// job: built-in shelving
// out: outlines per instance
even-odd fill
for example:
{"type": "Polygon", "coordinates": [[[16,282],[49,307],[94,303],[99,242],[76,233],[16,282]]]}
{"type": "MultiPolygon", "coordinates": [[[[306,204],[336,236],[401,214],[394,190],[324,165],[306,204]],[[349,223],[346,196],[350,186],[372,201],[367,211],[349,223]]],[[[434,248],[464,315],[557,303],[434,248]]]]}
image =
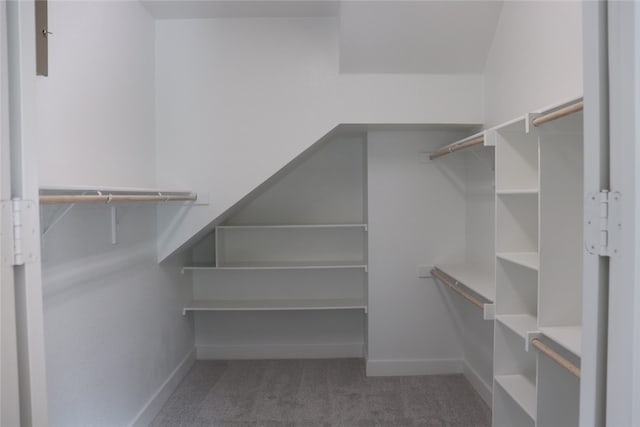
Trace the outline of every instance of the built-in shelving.
{"type": "Polygon", "coordinates": [[[536,252],[500,252],[496,254],[497,258],[534,270],[539,270],[539,254],[536,252]]]}
{"type": "Polygon", "coordinates": [[[184,308],[184,312],[243,311],[268,311],[343,310],[360,309],[367,313],[366,290],[366,276],[367,268],[365,247],[367,227],[366,223],[337,223],[333,224],[270,224],[220,225],[215,228],[212,260],[204,263],[195,263],[183,267],[183,272],[192,272],[194,276],[194,300],[184,308]],[[323,277],[330,281],[331,286],[321,286],[323,277]],[[271,276],[255,276],[261,271],[271,276]],[[246,295],[253,295],[253,299],[247,299],[246,295]],[[210,275],[216,273],[217,281],[210,275]],[[266,286],[270,291],[265,293],[266,286]]]}
{"type": "Polygon", "coordinates": [[[183,314],[192,311],[275,311],[298,310],[348,310],[357,309],[367,311],[367,305],[364,300],[358,299],[265,299],[261,300],[194,300],[187,304],[183,309],[183,314]]]}
{"type": "Polygon", "coordinates": [[[581,302],[583,238],[583,178],[582,103],[580,99],[551,108],[538,111],[488,131],[488,137],[496,142],[496,284],[494,338],[494,379],[498,387],[494,389],[493,414],[493,427],[510,427],[515,425],[544,427],[577,426],[579,409],[579,372],[582,330],[581,302]],[[534,122],[535,117],[545,117],[534,122]]]}
{"type": "Polygon", "coordinates": [[[496,383],[500,385],[507,393],[527,414],[532,420],[536,420],[536,385],[532,382],[524,375],[497,375],[495,378],[496,383]]]}

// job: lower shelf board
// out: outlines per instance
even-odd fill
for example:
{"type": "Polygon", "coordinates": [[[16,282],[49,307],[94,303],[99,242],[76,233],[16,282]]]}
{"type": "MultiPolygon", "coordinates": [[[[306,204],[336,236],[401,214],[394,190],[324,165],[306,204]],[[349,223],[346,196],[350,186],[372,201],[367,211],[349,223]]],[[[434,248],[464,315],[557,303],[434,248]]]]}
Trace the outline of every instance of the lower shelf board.
{"type": "Polygon", "coordinates": [[[202,265],[192,265],[183,267],[182,271],[195,270],[209,270],[213,271],[220,270],[306,270],[329,269],[363,269],[366,273],[367,269],[367,264],[360,262],[329,262],[323,263],[301,262],[238,262],[228,263],[224,266],[202,265]]]}
{"type": "Polygon", "coordinates": [[[191,302],[183,308],[183,315],[190,311],[281,311],[294,310],[298,311],[313,310],[345,310],[354,309],[363,310],[367,314],[367,304],[361,299],[354,299],[288,299],[248,300],[195,300],[191,302]]]}
{"type": "Polygon", "coordinates": [[[539,329],[541,333],[564,348],[579,358],[581,355],[581,342],[582,330],[581,326],[558,326],[554,327],[540,327],[539,329]]]}
{"type": "Polygon", "coordinates": [[[535,316],[527,314],[504,314],[500,315],[496,315],[496,320],[500,323],[507,327],[520,336],[526,341],[528,332],[534,332],[538,330],[537,323],[537,319],[535,316]]]}
{"type": "Polygon", "coordinates": [[[496,383],[500,385],[504,390],[524,411],[534,422],[536,418],[536,407],[537,403],[536,392],[536,384],[523,375],[499,375],[495,377],[496,383]]]}

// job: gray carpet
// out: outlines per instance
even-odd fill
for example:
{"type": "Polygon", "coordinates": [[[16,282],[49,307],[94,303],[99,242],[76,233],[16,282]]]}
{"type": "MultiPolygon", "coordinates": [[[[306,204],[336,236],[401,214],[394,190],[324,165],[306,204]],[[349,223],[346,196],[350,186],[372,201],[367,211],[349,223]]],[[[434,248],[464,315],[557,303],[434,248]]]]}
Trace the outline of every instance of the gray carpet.
{"type": "Polygon", "coordinates": [[[330,359],[326,360],[214,361],[198,361],[164,406],[151,425],[155,427],[166,426],[222,426],[226,427],[291,426],[448,426],[473,427],[490,426],[491,416],[489,408],[462,375],[413,376],[409,377],[366,377],[364,363],[362,359],[330,359]]]}

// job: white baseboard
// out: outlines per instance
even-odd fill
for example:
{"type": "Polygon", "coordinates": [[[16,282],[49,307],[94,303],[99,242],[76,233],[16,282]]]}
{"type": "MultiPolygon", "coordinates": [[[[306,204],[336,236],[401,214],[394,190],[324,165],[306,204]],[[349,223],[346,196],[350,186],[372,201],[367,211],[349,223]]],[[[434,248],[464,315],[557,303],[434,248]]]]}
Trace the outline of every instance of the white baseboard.
{"type": "Polygon", "coordinates": [[[464,362],[460,359],[404,359],[382,360],[376,360],[368,359],[366,369],[367,376],[398,376],[421,375],[454,374],[463,373],[464,367],[464,362]]]}
{"type": "Polygon", "coordinates": [[[467,379],[485,402],[492,408],[492,386],[486,383],[478,373],[467,362],[464,362],[464,374],[467,379]]]}
{"type": "Polygon", "coordinates": [[[303,359],[324,358],[328,358],[363,357],[364,343],[339,343],[337,344],[257,344],[235,345],[197,345],[197,360],[204,360],[262,359],[292,359],[299,358],[303,359]]]}
{"type": "Polygon", "coordinates": [[[170,396],[191,368],[196,359],[196,351],[195,348],[189,352],[144,406],[136,416],[130,425],[131,427],[144,426],[148,426],[159,412],[170,396]]]}

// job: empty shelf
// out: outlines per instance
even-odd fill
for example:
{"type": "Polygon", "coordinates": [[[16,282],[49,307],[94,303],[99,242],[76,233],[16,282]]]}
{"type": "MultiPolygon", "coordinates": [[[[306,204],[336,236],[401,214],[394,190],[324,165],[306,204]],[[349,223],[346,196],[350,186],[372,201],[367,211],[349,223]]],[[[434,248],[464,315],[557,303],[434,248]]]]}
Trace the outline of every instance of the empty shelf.
{"type": "Polygon", "coordinates": [[[367,269],[367,265],[361,262],[341,262],[333,261],[324,263],[310,262],[240,262],[228,263],[223,266],[201,265],[184,266],[182,270],[282,270],[305,269],[367,269]]]}
{"type": "Polygon", "coordinates": [[[495,301],[495,276],[492,272],[472,266],[458,265],[440,265],[435,267],[437,268],[478,295],[491,302],[495,301]]]}
{"type": "Polygon", "coordinates": [[[539,329],[541,333],[575,355],[580,357],[581,353],[581,340],[582,330],[581,326],[559,326],[555,327],[540,327],[539,329]]]}
{"type": "Polygon", "coordinates": [[[530,188],[526,189],[522,188],[524,189],[504,189],[498,190],[497,189],[496,194],[501,195],[529,195],[538,194],[538,191],[539,192],[537,188],[530,188]]]}
{"type": "Polygon", "coordinates": [[[536,252],[502,252],[496,254],[497,257],[503,260],[528,268],[538,271],[539,267],[539,254],[536,252]]]}
{"type": "Polygon", "coordinates": [[[536,418],[536,387],[534,383],[529,380],[525,375],[497,375],[495,380],[505,391],[525,412],[534,422],[536,418]]]}
{"type": "Polygon", "coordinates": [[[367,312],[367,306],[364,300],[360,299],[284,299],[278,300],[274,299],[266,300],[196,300],[191,302],[183,308],[183,314],[189,311],[272,311],[295,310],[332,310],[361,309],[367,312]]]}
{"type": "Polygon", "coordinates": [[[525,340],[527,340],[527,332],[534,332],[538,330],[537,325],[537,319],[535,316],[527,314],[504,314],[502,315],[496,315],[496,319],[501,323],[523,338],[525,340]]]}
{"type": "Polygon", "coordinates": [[[253,225],[255,224],[247,225],[231,225],[217,226],[216,229],[306,229],[329,228],[362,228],[366,230],[368,224],[358,223],[356,224],[275,224],[253,225]]]}

